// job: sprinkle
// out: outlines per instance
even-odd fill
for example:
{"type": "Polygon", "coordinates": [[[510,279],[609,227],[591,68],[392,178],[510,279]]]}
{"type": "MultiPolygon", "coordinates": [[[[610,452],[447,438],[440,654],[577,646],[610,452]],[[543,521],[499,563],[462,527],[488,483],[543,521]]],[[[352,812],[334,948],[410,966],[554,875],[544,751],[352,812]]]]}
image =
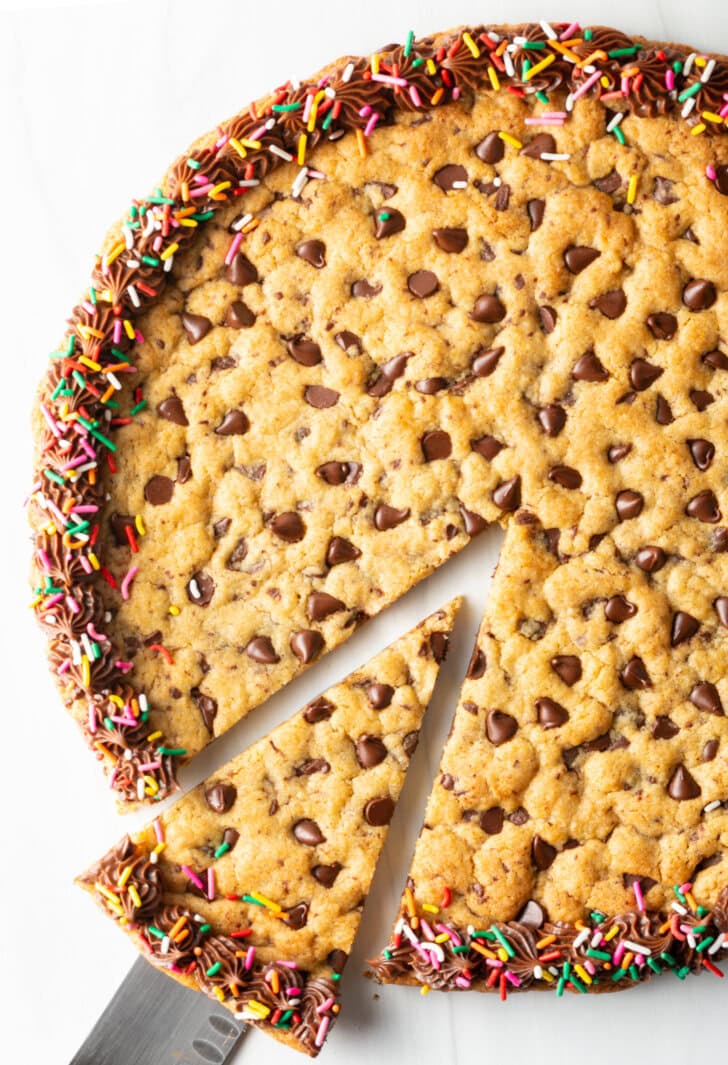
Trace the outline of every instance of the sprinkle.
{"type": "Polygon", "coordinates": [[[121,585],[121,592],[123,600],[128,600],[130,596],[130,586],[135,577],[138,572],[138,566],[132,566],[123,579],[121,585]]]}
{"type": "Polygon", "coordinates": [[[631,205],[635,202],[636,196],[638,178],[636,174],[630,176],[628,184],[627,199],[627,203],[631,205]]]}
{"type": "Polygon", "coordinates": [[[645,904],[640,882],[635,880],[632,885],[637,907],[639,912],[645,912],[645,904]]]}
{"type": "Polygon", "coordinates": [[[185,875],[200,891],[205,892],[205,888],[202,881],[190,867],[182,864],[181,869],[185,875]]]}

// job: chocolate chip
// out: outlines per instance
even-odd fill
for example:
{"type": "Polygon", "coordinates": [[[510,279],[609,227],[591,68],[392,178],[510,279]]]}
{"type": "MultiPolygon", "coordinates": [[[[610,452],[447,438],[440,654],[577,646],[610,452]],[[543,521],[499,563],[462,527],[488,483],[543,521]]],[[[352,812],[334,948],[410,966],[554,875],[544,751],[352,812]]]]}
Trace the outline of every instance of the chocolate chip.
{"type": "Polygon", "coordinates": [[[154,475],[146,484],[144,490],[144,497],[146,501],[155,506],[166,504],[171,500],[175,486],[173,481],[169,477],[158,475],[154,475]]]}
{"type": "Polygon", "coordinates": [[[286,341],[286,346],[291,357],[298,363],[303,366],[310,367],[321,363],[322,359],[320,346],[314,341],[306,337],[302,334],[297,334],[286,341]]]}
{"type": "Polygon", "coordinates": [[[216,700],[212,697],[201,692],[199,688],[195,687],[190,690],[190,694],[202,717],[205,727],[212,736],[213,730],[213,724],[217,713],[218,705],[216,700]]]}
{"type": "Polygon", "coordinates": [[[716,612],[719,621],[724,627],[728,628],[728,597],[720,596],[713,600],[713,606],[716,612]]]}
{"type": "Polygon", "coordinates": [[[377,827],[385,826],[389,824],[393,815],[395,806],[394,801],[388,796],[370,800],[363,809],[364,817],[367,823],[372,826],[377,827]]]}
{"type": "Polygon", "coordinates": [[[517,922],[535,931],[541,928],[546,919],[544,911],[540,904],[531,898],[525,905],[517,917],[517,922]]]}
{"type": "Polygon", "coordinates": [[[715,757],[719,748],[719,741],[716,739],[710,739],[704,744],[700,759],[704,762],[708,762],[714,760],[715,757]]]}
{"type": "Polygon", "coordinates": [[[182,426],[188,426],[189,423],[186,416],[182,402],[176,395],[170,395],[157,406],[157,412],[160,417],[173,423],[182,426]]]}
{"type": "Polygon", "coordinates": [[[500,806],[496,806],[480,814],[478,821],[480,827],[485,834],[494,835],[498,834],[502,831],[504,820],[504,811],[500,806]]]}
{"type": "Polygon", "coordinates": [[[224,415],[222,422],[215,428],[215,434],[221,436],[242,435],[248,431],[249,427],[249,422],[247,416],[241,410],[230,410],[224,415]]]}
{"type": "Polygon", "coordinates": [[[409,275],[407,281],[407,286],[411,294],[418,298],[424,299],[429,297],[439,290],[439,282],[437,276],[431,271],[424,269],[415,272],[409,275]]]}
{"type": "Polygon", "coordinates": [[[420,394],[433,395],[447,388],[448,384],[448,379],[440,376],[418,380],[415,383],[415,388],[420,394]]]}
{"type": "Polygon", "coordinates": [[[644,499],[641,493],[627,489],[619,492],[615,499],[615,506],[619,522],[636,518],[642,511],[644,504],[644,499]]]}
{"type": "Polygon", "coordinates": [[[482,649],[476,645],[473,650],[468,667],[467,674],[467,679],[479,679],[484,675],[486,668],[486,657],[482,649]]]}
{"type": "Polygon", "coordinates": [[[294,823],[292,830],[295,838],[299,843],[308,846],[315,846],[325,842],[325,838],[321,830],[316,821],[308,818],[304,818],[294,823]]]}
{"type": "Polygon", "coordinates": [[[505,445],[503,444],[493,436],[487,435],[471,441],[471,446],[472,450],[483,456],[486,460],[490,461],[498,455],[503,449],[505,445]]]}
{"type": "Polygon", "coordinates": [[[362,735],[358,740],[356,744],[356,756],[358,761],[362,768],[369,769],[381,763],[386,757],[388,753],[386,746],[381,739],[375,736],[367,735],[362,735]]]}
{"type": "Polygon", "coordinates": [[[348,955],[344,950],[338,949],[334,949],[327,955],[327,960],[333,971],[338,973],[342,972],[348,959],[348,955]]]}
{"type": "Polygon", "coordinates": [[[498,746],[507,742],[514,736],[518,728],[518,724],[515,718],[508,714],[498,710],[489,710],[486,721],[486,734],[488,738],[494,746],[498,746]]]}
{"type": "Polygon", "coordinates": [[[659,393],[656,398],[655,411],[655,419],[657,423],[664,426],[671,424],[674,420],[674,416],[667,400],[659,393]]]}
{"type": "Polygon", "coordinates": [[[694,464],[699,470],[703,471],[709,468],[715,456],[715,447],[710,441],[700,438],[686,440],[694,464]]]}
{"type": "Polygon", "coordinates": [[[708,391],[704,390],[692,389],[689,394],[689,398],[698,411],[702,413],[710,405],[715,401],[715,397],[708,391]]]}
{"type": "Polygon", "coordinates": [[[544,871],[550,867],[558,854],[556,848],[544,840],[540,835],[536,834],[533,839],[531,849],[531,855],[534,863],[539,871],[544,871]]]}
{"type": "Polygon", "coordinates": [[[545,211],[545,201],[542,199],[530,199],[527,204],[527,211],[530,223],[530,228],[531,232],[538,230],[542,224],[545,211]]]}
{"type": "Polygon", "coordinates": [[[382,398],[390,392],[395,380],[402,376],[405,371],[407,362],[412,353],[402,353],[390,359],[379,368],[379,373],[367,389],[368,395],[378,398],[382,398]]]}
{"type": "Polygon", "coordinates": [[[667,178],[660,176],[655,176],[652,195],[654,199],[662,205],[669,205],[678,201],[679,197],[675,196],[672,192],[674,185],[673,181],[667,178]]]}
{"type": "Polygon", "coordinates": [[[564,427],[566,422],[566,412],[563,407],[557,404],[547,404],[538,410],[537,418],[540,425],[549,437],[557,437],[564,427]]]}
{"type": "Polygon", "coordinates": [[[230,283],[239,287],[243,287],[247,285],[258,281],[258,272],[256,268],[245,255],[241,253],[237,253],[232,261],[227,267],[226,273],[227,279],[230,283]]]}
{"type": "Polygon", "coordinates": [[[183,313],[181,317],[182,326],[191,345],[197,344],[200,341],[208,334],[212,327],[212,322],[205,316],[188,313],[183,313]]]}
{"type": "Polygon", "coordinates": [[[211,601],[213,597],[215,589],[215,583],[212,577],[203,571],[197,571],[192,576],[187,585],[187,593],[189,600],[199,606],[206,607],[211,601]]]}
{"type": "Polygon", "coordinates": [[[393,208],[384,208],[377,211],[375,222],[375,238],[379,240],[403,231],[406,225],[406,221],[401,212],[393,208]]]}
{"type": "Polygon", "coordinates": [[[667,789],[669,796],[677,801],[683,801],[693,799],[697,797],[701,794],[701,789],[697,782],[684,765],[680,764],[675,769],[669,781],[667,789]]]}
{"type": "Polygon", "coordinates": [[[607,453],[608,460],[611,464],[615,464],[620,461],[630,453],[632,449],[632,444],[617,444],[609,447],[607,453]]]}
{"type": "Polygon", "coordinates": [[[673,614],[671,629],[671,646],[676,647],[692,638],[699,631],[700,623],[696,618],[684,611],[678,611],[673,614]]]}
{"type": "Polygon", "coordinates": [[[237,300],[229,305],[226,314],[225,323],[228,327],[237,329],[248,328],[252,327],[256,320],[256,314],[241,300],[237,300]]]}
{"type": "Polygon", "coordinates": [[[723,527],[716,530],[711,534],[710,541],[710,546],[713,551],[718,552],[724,552],[728,551],[728,528],[723,527]]]}
{"type": "Polygon", "coordinates": [[[226,568],[233,570],[238,570],[241,564],[247,556],[247,544],[244,538],[240,538],[237,542],[226,563],[226,568]]]}
{"type": "Polygon", "coordinates": [[[314,630],[300,630],[292,635],[290,642],[290,647],[295,656],[304,664],[307,664],[313,660],[323,648],[324,644],[324,640],[321,634],[314,630]]]}
{"type": "Polygon", "coordinates": [[[177,471],[176,482],[179,484],[186,484],[192,477],[192,470],[189,455],[186,453],[177,459],[177,471]]]}
{"type": "Polygon", "coordinates": [[[469,313],[469,317],[474,321],[480,323],[493,324],[502,321],[506,315],[506,310],[503,304],[497,296],[491,294],[483,293],[475,301],[473,311],[469,313]]]}
{"type": "Polygon", "coordinates": [[[222,842],[228,845],[229,850],[232,850],[236,845],[240,838],[240,834],[236,829],[228,827],[223,830],[222,842]]]}
{"type": "Polygon", "coordinates": [[[626,308],[627,302],[626,297],[622,289],[616,289],[607,292],[596,297],[589,302],[589,307],[598,311],[604,316],[611,320],[619,318],[626,308]]]}
{"type": "Polygon", "coordinates": [[[500,162],[504,158],[505,152],[505,143],[499,135],[498,131],[492,131],[485,136],[474,148],[474,152],[480,160],[490,165],[500,162]]]}
{"type": "Polygon", "coordinates": [[[449,647],[449,636],[447,632],[436,631],[431,633],[429,640],[430,650],[435,661],[440,664],[446,659],[449,647]]]}
{"type": "Polygon", "coordinates": [[[623,686],[630,691],[643,690],[652,686],[652,683],[643,661],[639,656],[633,656],[622,669],[619,674],[619,678],[623,686]]]}
{"type": "Polygon", "coordinates": [[[644,391],[661,376],[664,370],[642,358],[637,358],[632,362],[629,374],[630,382],[633,388],[638,391],[644,391]]]}
{"type": "Polygon", "coordinates": [[[713,350],[701,356],[701,362],[712,369],[717,369],[724,370],[728,369],[728,355],[718,350],[713,350]]]}
{"type": "Polygon", "coordinates": [[[395,689],[391,685],[378,682],[374,682],[367,685],[366,692],[367,697],[370,704],[375,710],[381,710],[386,708],[391,704],[395,689]]]}
{"type": "Polygon", "coordinates": [[[247,655],[253,660],[262,664],[274,664],[280,661],[280,656],[276,653],[271,640],[266,636],[257,636],[250,640],[245,649],[247,655]]]}
{"type": "Polygon", "coordinates": [[[520,155],[539,160],[542,154],[554,154],[556,151],[556,143],[554,137],[548,133],[539,133],[527,145],[520,150],[520,155]]]}
{"type": "Polygon", "coordinates": [[[553,657],[550,661],[550,665],[553,670],[567,686],[571,687],[581,679],[582,673],[582,668],[580,660],[577,656],[571,655],[560,655],[553,657]]]}
{"type": "Polygon", "coordinates": [[[499,508],[505,512],[511,512],[517,510],[521,502],[521,481],[520,474],[504,482],[502,482],[496,487],[492,493],[492,498],[494,502],[499,508]]]}
{"type": "Polygon", "coordinates": [[[307,920],[309,908],[308,903],[304,902],[300,902],[291,907],[287,907],[287,915],[283,923],[295,930],[299,930],[307,925],[307,920]]]}
{"type": "Polygon", "coordinates": [[[316,474],[329,485],[336,486],[346,483],[355,483],[354,478],[359,474],[361,467],[355,463],[334,461],[330,461],[319,466],[316,471],[316,474]]]}
{"type": "Polygon", "coordinates": [[[445,227],[434,230],[432,235],[439,248],[445,252],[453,254],[460,254],[466,248],[468,241],[468,233],[466,229],[462,228],[445,227]]]}
{"type": "Polygon", "coordinates": [[[329,719],[334,711],[335,708],[333,704],[322,695],[310,702],[303,712],[304,719],[310,724],[316,724],[329,719]]]}
{"type": "Polygon", "coordinates": [[[491,375],[495,370],[505,350],[502,346],[490,349],[483,349],[479,351],[473,359],[471,365],[472,372],[478,377],[486,377],[491,375]]]}
{"type": "Polygon", "coordinates": [[[405,754],[409,759],[413,756],[417,748],[419,739],[419,730],[415,730],[405,735],[403,742],[403,749],[405,754]]]}
{"type": "Polygon", "coordinates": [[[300,541],[305,536],[305,525],[300,515],[295,511],[279,513],[270,522],[270,528],[274,535],[280,539],[288,543],[295,543],[300,541]]]}
{"type": "Polygon", "coordinates": [[[325,253],[326,249],[324,242],[317,239],[308,239],[298,244],[295,250],[297,256],[315,268],[320,269],[324,267],[326,263],[325,253]]]}
{"type": "Polygon", "coordinates": [[[546,730],[558,727],[562,725],[570,718],[567,710],[560,704],[551,698],[543,697],[536,700],[535,705],[539,724],[546,730]]]}
{"type": "Polygon", "coordinates": [[[468,177],[466,169],[462,165],[456,164],[449,164],[437,170],[432,179],[435,184],[444,191],[449,191],[457,188],[461,188],[467,185],[468,177]]]}
{"type": "Polygon", "coordinates": [[[448,458],[452,452],[452,443],[449,434],[443,430],[436,429],[426,432],[421,439],[421,446],[424,458],[427,463],[448,458]]]}
{"type": "Polygon", "coordinates": [[[667,560],[667,556],[665,552],[661,547],[654,545],[649,545],[640,549],[635,556],[635,562],[638,567],[645,572],[650,573],[656,572],[663,568],[667,560]]]}
{"type": "Polygon", "coordinates": [[[709,682],[700,682],[692,688],[689,696],[690,702],[699,710],[719,716],[724,716],[724,711],[721,699],[717,689],[715,685],[709,682]]]}
{"type": "Polygon", "coordinates": [[[623,622],[635,616],[638,611],[638,607],[623,595],[619,594],[611,597],[607,600],[604,609],[605,616],[608,621],[618,624],[623,622]]]}
{"type": "Polygon", "coordinates": [[[331,889],[342,868],[341,863],[335,862],[330,865],[316,865],[312,867],[311,872],[314,878],[323,886],[331,889]]]}
{"type": "Polygon", "coordinates": [[[649,315],[646,320],[646,324],[654,337],[659,340],[668,340],[673,338],[677,330],[678,326],[677,318],[673,314],[666,312],[657,312],[649,315]]]}
{"type": "Polygon", "coordinates": [[[351,289],[352,296],[358,298],[371,298],[379,294],[382,290],[381,284],[372,284],[365,279],[359,279],[352,284],[351,289]]]}
{"type": "Polygon", "coordinates": [[[576,490],[582,486],[582,477],[578,471],[570,467],[563,465],[558,465],[551,468],[548,473],[548,479],[553,482],[568,490],[576,490]]]}
{"type": "Polygon", "coordinates": [[[672,738],[679,733],[680,729],[667,715],[658,715],[652,730],[652,737],[655,739],[663,739],[667,740],[672,738]]]}
{"type": "Polygon", "coordinates": [[[235,787],[230,784],[217,783],[206,789],[204,793],[206,802],[210,809],[214,812],[220,814],[224,813],[231,809],[237,797],[237,792],[235,787]]]}
{"type": "Polygon", "coordinates": [[[682,301],[691,311],[701,311],[710,308],[715,302],[717,298],[717,292],[715,286],[712,282],[702,279],[693,279],[684,288],[682,294],[682,301]]]}
{"type": "Polygon", "coordinates": [[[572,274],[576,275],[580,273],[600,256],[601,252],[589,246],[581,246],[571,245],[565,251],[563,256],[566,267],[572,274]]]}
{"type": "Polygon", "coordinates": [[[481,515],[469,510],[460,503],[459,510],[462,517],[466,533],[472,537],[477,535],[486,529],[489,523],[481,515]]]}
{"type": "Polygon", "coordinates": [[[336,405],[341,394],[332,389],[318,385],[310,385],[305,388],[304,395],[305,400],[308,404],[317,409],[327,409],[336,405]]]}
{"type": "Polygon", "coordinates": [[[553,307],[547,306],[539,306],[538,309],[539,320],[544,333],[548,335],[552,333],[556,327],[557,321],[557,314],[553,307]]]}
{"type": "Polygon", "coordinates": [[[361,556],[361,551],[353,544],[348,540],[342,537],[336,536],[329,541],[326,553],[326,561],[328,565],[332,567],[341,564],[353,561],[361,556]]]}
{"type": "Polygon", "coordinates": [[[387,531],[392,529],[404,522],[410,515],[410,508],[398,509],[385,504],[379,504],[374,511],[374,524],[377,530],[382,531],[387,531]]]}
{"type": "Polygon", "coordinates": [[[716,175],[714,184],[718,192],[723,195],[728,195],[728,164],[723,164],[715,168],[716,175]]]}
{"type": "Polygon", "coordinates": [[[711,490],[704,490],[692,498],[688,503],[685,509],[687,515],[700,521],[700,522],[713,524],[718,523],[721,519],[721,512],[719,508],[717,499],[711,490]]]}
{"type": "Polygon", "coordinates": [[[325,774],[330,772],[331,767],[328,761],[322,758],[306,760],[295,767],[294,771],[296,776],[309,776],[320,772],[325,774]]]}
{"type": "Polygon", "coordinates": [[[609,378],[609,374],[593,350],[588,350],[577,360],[572,369],[572,376],[576,381],[597,382],[604,382],[609,378]]]}
{"type": "Polygon", "coordinates": [[[339,599],[325,592],[318,591],[310,594],[307,600],[307,615],[309,619],[318,622],[324,620],[331,615],[335,613],[346,609],[345,604],[339,599]]]}
{"type": "Polygon", "coordinates": [[[344,330],[335,335],[335,340],[337,344],[343,351],[348,352],[352,347],[361,355],[363,347],[360,337],[356,334],[348,330],[344,330]]]}

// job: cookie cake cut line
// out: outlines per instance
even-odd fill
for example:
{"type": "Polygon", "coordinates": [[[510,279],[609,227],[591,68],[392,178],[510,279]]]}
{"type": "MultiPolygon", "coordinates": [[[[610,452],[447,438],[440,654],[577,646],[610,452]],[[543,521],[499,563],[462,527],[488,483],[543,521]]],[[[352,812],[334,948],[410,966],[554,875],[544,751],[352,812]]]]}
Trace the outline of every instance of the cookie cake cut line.
{"type": "MultiPolygon", "coordinates": [[[[600,100],[610,112],[608,131],[622,144],[624,115],[670,115],[688,124],[695,137],[711,138],[726,131],[728,67],[723,59],[697,54],[682,46],[663,46],[628,39],[612,29],[543,24],[515,27],[473,27],[386,48],[370,57],[343,59],[306,85],[283,87],[234,118],[176,162],[160,189],[134,204],[97,259],[88,290],[73,312],[63,345],[53,356],[40,392],[36,421],[38,440],[36,475],[31,498],[31,518],[35,531],[35,610],[49,638],[49,658],[66,701],[84,709],[82,727],[88,742],[109,773],[111,786],[122,802],[157,801],[174,789],[176,766],[188,755],[185,749],[166,745],[164,735],[148,729],[149,702],[128,680],[132,665],[114,644],[97,586],[103,581],[124,600],[133,594],[138,569],[133,560],[146,530],[141,515],[122,525],[130,552],[128,568],[113,573],[97,553],[107,478],[113,476],[124,428],[144,411],[146,402],[140,388],[125,389],[122,382],[134,380],[134,345],[143,341],[135,322],[161,295],[178,257],[222,208],[238,197],[242,208],[231,234],[225,263],[231,270],[242,269],[241,248],[258,221],[245,212],[245,194],[281,164],[297,169],[291,192],[299,197],[308,182],[326,179],[313,165],[315,147],[351,132],[351,149],[364,157],[377,146],[374,134],[399,113],[426,112],[476,93],[505,93],[550,109],[533,116],[533,125],[561,128],[581,99],[600,100]]],[[[322,650],[322,634],[311,628],[291,646],[298,669],[322,650]]],[[[519,506],[519,485],[514,478],[494,491],[494,502],[505,515],[519,506]]],[[[722,194],[728,193],[728,167],[717,160],[706,165],[705,178],[722,194]]],[[[496,321],[502,310],[490,296],[472,312],[478,321],[496,321]]],[[[539,134],[539,158],[559,164],[550,134],[539,134]]],[[[504,146],[520,150],[506,131],[482,153],[494,159],[504,146]]],[[[164,660],[172,656],[162,643],[149,647],[164,660]]],[[[626,203],[634,203],[637,182],[630,182],[626,203]]],[[[429,278],[412,281],[418,298],[429,278]]],[[[186,325],[193,338],[200,325],[192,319],[186,325]]],[[[477,516],[464,519],[478,532],[477,516]]],[[[706,293],[690,295],[699,303],[706,293]]]]}

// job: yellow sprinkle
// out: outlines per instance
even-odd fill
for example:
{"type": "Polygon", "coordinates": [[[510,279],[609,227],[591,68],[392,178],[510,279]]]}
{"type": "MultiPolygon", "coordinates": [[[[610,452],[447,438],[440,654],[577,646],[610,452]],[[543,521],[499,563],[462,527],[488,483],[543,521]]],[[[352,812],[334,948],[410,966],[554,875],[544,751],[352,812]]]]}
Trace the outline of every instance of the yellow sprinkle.
{"type": "Polygon", "coordinates": [[[431,99],[432,106],[436,106],[444,96],[444,89],[441,87],[436,90],[431,99]]]}
{"type": "Polygon", "coordinates": [[[488,67],[488,75],[491,85],[495,91],[500,91],[500,83],[496,71],[490,64],[488,67]]]}
{"type": "Polygon", "coordinates": [[[270,1009],[262,1003],[254,999],[252,999],[245,1003],[247,1009],[248,1009],[262,1019],[266,1018],[270,1014],[270,1009]]]}
{"type": "Polygon", "coordinates": [[[171,257],[178,250],[179,246],[178,242],[174,242],[167,247],[160,255],[160,260],[165,261],[171,257]]]}
{"type": "Polygon", "coordinates": [[[619,929],[615,924],[610,930],[604,937],[604,939],[607,943],[617,936],[619,933],[619,929]]]}
{"type": "Polygon", "coordinates": [[[146,535],[146,531],[143,519],[141,514],[137,514],[135,518],[135,526],[138,532],[141,536],[146,535]]]}
{"type": "Polygon", "coordinates": [[[437,72],[437,68],[435,63],[433,59],[429,58],[426,63],[427,73],[434,76],[437,72]]]}
{"type": "Polygon", "coordinates": [[[692,136],[696,136],[701,134],[705,131],[706,127],[705,123],[699,123],[692,128],[691,133],[692,136]]]}
{"type": "Polygon", "coordinates": [[[124,707],[124,702],[121,697],[111,692],[108,697],[111,702],[116,706],[123,710],[124,707]]]}
{"type": "Polygon", "coordinates": [[[110,902],[118,905],[120,901],[118,895],[112,892],[99,882],[96,882],[95,886],[96,890],[106,898],[110,902]]]}
{"type": "Polygon", "coordinates": [[[124,887],[131,875],[133,870],[133,865],[129,865],[124,868],[117,882],[117,884],[120,889],[124,887]]]}
{"type": "Polygon", "coordinates": [[[501,140],[518,150],[519,150],[523,147],[522,142],[512,135],[501,130],[498,135],[501,140]]]}
{"type": "MultiPolygon", "coordinates": [[[[92,360],[84,355],[78,356],[78,361],[90,369],[95,372],[99,372],[102,368],[100,364],[92,360]]],[[[103,337],[103,333],[97,331],[93,334],[103,337]]]]}
{"type": "Polygon", "coordinates": [[[117,243],[104,258],[104,264],[108,266],[116,260],[122,253],[125,249],[125,243],[122,241],[117,243]]]}
{"type": "Polygon", "coordinates": [[[147,774],[143,774],[143,779],[145,783],[145,794],[149,796],[153,796],[157,794],[159,790],[159,786],[154,778],[147,774]]]}
{"type": "Polygon", "coordinates": [[[374,53],[371,57],[371,70],[373,74],[378,74],[380,71],[380,57],[378,53],[374,53]]]}
{"type": "Polygon", "coordinates": [[[89,552],[87,556],[91,564],[92,568],[96,571],[100,570],[100,565],[99,561],[97,557],[94,552],[89,552]]]}
{"type": "Polygon", "coordinates": [[[440,943],[448,941],[450,937],[448,933],[439,933],[435,938],[435,943],[440,943]]]}
{"type": "Polygon", "coordinates": [[[720,115],[713,112],[705,111],[701,113],[701,117],[706,121],[713,123],[722,123],[723,121],[720,115]]]}
{"type": "Polygon", "coordinates": [[[638,179],[636,174],[632,174],[630,178],[628,184],[627,199],[627,203],[631,205],[635,202],[636,196],[638,179]]]}
{"type": "Polygon", "coordinates": [[[423,995],[429,995],[430,991],[429,985],[425,984],[424,983],[420,989],[420,994],[423,995]]]}
{"type": "Polygon", "coordinates": [[[479,58],[480,54],[480,50],[473,39],[470,33],[466,32],[463,35],[463,40],[465,44],[474,58],[479,58]]]}
{"type": "Polygon", "coordinates": [[[357,145],[360,157],[365,158],[368,153],[365,136],[362,129],[357,127],[356,132],[357,145]]]}
{"type": "Polygon", "coordinates": [[[591,976],[585,968],[581,964],[576,964],[574,968],[577,973],[586,984],[591,985],[593,981],[591,976]]]}
{"type": "Polygon", "coordinates": [[[134,905],[137,909],[141,907],[142,903],[137,889],[135,885],[131,884],[129,887],[129,895],[131,898],[134,905]]]}
{"type": "Polygon", "coordinates": [[[221,1003],[224,1002],[225,995],[221,988],[215,986],[214,991],[215,995],[221,1003]]]}
{"type": "Polygon", "coordinates": [[[175,617],[180,615],[180,608],[171,604],[168,609],[169,614],[175,617]]]}
{"type": "Polygon", "coordinates": [[[249,149],[256,150],[260,149],[262,146],[262,142],[256,139],[242,138],[241,143],[244,147],[249,149]]]}
{"type": "Polygon", "coordinates": [[[163,734],[161,730],[156,731],[151,733],[147,736],[147,742],[153,742],[158,739],[162,737],[163,734]]]}
{"type": "Polygon", "coordinates": [[[181,198],[184,203],[188,203],[190,198],[189,189],[189,185],[187,181],[182,181],[180,186],[181,190],[181,198]]]}
{"type": "Polygon", "coordinates": [[[605,76],[603,76],[600,80],[600,84],[601,84],[603,88],[607,89],[611,86],[610,85],[609,79],[605,76]]]}
{"type": "Polygon", "coordinates": [[[696,56],[694,60],[695,65],[702,68],[706,65],[706,61],[705,57],[701,56],[696,56]]]}
{"type": "Polygon", "coordinates": [[[277,913],[281,912],[282,908],[280,905],[267,897],[259,893],[251,892],[249,896],[269,909],[277,913]]]}
{"type": "Polygon", "coordinates": [[[165,841],[160,841],[153,849],[152,853],[159,854],[165,849],[166,845],[165,841]]]}
{"type": "Polygon", "coordinates": [[[528,81],[547,67],[553,62],[555,61],[556,57],[554,54],[550,54],[530,68],[524,77],[523,81],[528,81]]]}
{"type": "Polygon", "coordinates": [[[231,137],[228,142],[241,158],[245,158],[247,154],[246,150],[239,140],[235,138],[231,137]]]}
{"type": "Polygon", "coordinates": [[[90,336],[98,339],[104,339],[104,334],[99,330],[87,325],[83,325],[79,324],[76,329],[83,339],[88,339],[90,336]]]}
{"type": "Polygon", "coordinates": [[[189,218],[181,218],[179,221],[179,225],[184,227],[193,228],[197,227],[198,224],[196,220],[189,218]]]}
{"type": "Polygon", "coordinates": [[[82,657],[82,683],[84,687],[88,687],[90,683],[90,665],[88,657],[85,653],[82,657]]]}
{"type": "Polygon", "coordinates": [[[404,892],[405,898],[405,904],[407,912],[410,916],[416,916],[416,907],[413,893],[411,888],[407,887],[404,892]]]}
{"type": "Polygon", "coordinates": [[[504,962],[504,963],[508,961],[508,954],[504,947],[500,947],[496,952],[499,959],[504,962]]]}
{"type": "Polygon", "coordinates": [[[422,909],[430,913],[436,914],[439,913],[439,907],[435,905],[429,903],[425,903],[422,905],[422,909]]]}
{"type": "Polygon", "coordinates": [[[129,319],[123,319],[123,325],[124,329],[129,339],[134,340],[135,336],[134,330],[132,324],[129,319]]]}
{"type": "Polygon", "coordinates": [[[307,139],[306,134],[302,133],[299,138],[297,156],[297,162],[299,166],[303,166],[305,158],[307,139]]]}
{"type": "Polygon", "coordinates": [[[42,595],[39,595],[35,597],[35,599],[28,605],[31,609],[38,605],[42,600],[42,595]]]}
{"type": "Polygon", "coordinates": [[[549,982],[553,982],[554,977],[552,975],[548,970],[542,969],[541,977],[544,981],[549,982]]]}
{"type": "Polygon", "coordinates": [[[213,200],[222,199],[226,199],[222,194],[223,192],[230,188],[232,183],[228,181],[217,183],[209,193],[209,198],[213,200]]]}

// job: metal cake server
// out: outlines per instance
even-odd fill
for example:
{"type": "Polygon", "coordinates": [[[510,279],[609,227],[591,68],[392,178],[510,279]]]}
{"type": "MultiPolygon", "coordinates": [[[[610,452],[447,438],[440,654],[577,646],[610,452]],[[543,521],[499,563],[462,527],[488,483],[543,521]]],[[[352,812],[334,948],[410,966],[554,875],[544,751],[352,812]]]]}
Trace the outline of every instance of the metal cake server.
{"type": "Polygon", "coordinates": [[[134,964],[69,1065],[223,1065],[229,1060],[249,1027],[204,995],[187,989],[157,970],[141,956],[134,964]]]}

